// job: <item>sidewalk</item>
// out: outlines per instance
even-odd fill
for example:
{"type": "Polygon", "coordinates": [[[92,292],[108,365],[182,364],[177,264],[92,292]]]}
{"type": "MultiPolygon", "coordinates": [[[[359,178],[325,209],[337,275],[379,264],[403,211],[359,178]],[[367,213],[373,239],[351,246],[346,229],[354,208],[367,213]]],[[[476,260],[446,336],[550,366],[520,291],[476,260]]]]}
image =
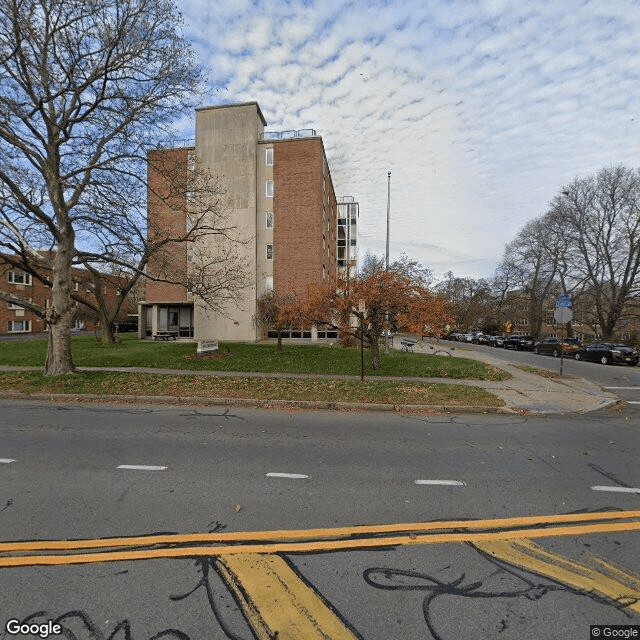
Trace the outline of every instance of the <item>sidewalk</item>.
{"type": "MultiPolygon", "coordinates": [[[[458,380],[448,378],[388,377],[377,376],[369,378],[375,380],[401,380],[471,386],[483,388],[501,398],[506,404],[504,408],[413,405],[400,406],[361,404],[334,402],[306,402],[284,401],[277,404],[293,405],[309,409],[414,410],[428,410],[433,412],[460,413],[478,412],[483,413],[529,413],[542,415],[551,414],[580,414],[602,409],[617,402],[618,398],[584,379],[565,377],[547,378],[528,372],[490,355],[462,348],[456,346],[450,356],[447,352],[453,347],[438,342],[420,341],[414,345],[414,352],[431,353],[438,352],[439,357],[461,357],[480,360],[510,373],[512,377],[504,381],[458,380]]],[[[80,367],[79,371],[109,371],[181,376],[192,376],[278,378],[291,378],[360,380],[358,376],[342,375],[182,370],[145,368],[110,368],[80,367]]],[[[274,406],[275,402],[229,398],[214,398],[150,396],[108,396],[110,401],[187,404],[201,403],[222,405],[274,406]]],[[[0,392],[0,397],[51,400],[106,400],[106,396],[95,396],[39,394],[25,395],[0,392]]],[[[25,370],[34,368],[0,366],[0,371],[25,370]]],[[[396,336],[394,348],[400,348],[400,337],[396,336]]]]}
{"type": "Polygon", "coordinates": [[[605,408],[618,402],[618,397],[603,390],[598,386],[584,379],[566,376],[549,378],[528,372],[501,359],[485,353],[467,349],[454,343],[450,345],[437,341],[418,341],[414,347],[414,352],[423,353],[432,353],[437,352],[444,357],[449,357],[445,352],[451,352],[451,356],[478,360],[494,366],[511,374],[511,379],[503,381],[448,381],[455,384],[472,384],[487,390],[504,400],[512,410],[530,412],[536,414],[582,414],[605,408]]]}

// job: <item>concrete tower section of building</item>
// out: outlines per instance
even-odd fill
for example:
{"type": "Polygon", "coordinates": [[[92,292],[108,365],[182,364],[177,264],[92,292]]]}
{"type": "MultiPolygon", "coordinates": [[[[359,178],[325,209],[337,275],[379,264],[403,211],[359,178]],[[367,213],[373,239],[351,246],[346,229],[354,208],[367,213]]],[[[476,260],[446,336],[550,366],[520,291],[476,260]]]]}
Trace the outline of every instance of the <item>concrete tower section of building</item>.
{"type": "MultiPolygon", "coordinates": [[[[204,301],[189,292],[187,282],[198,275],[195,271],[211,255],[216,253],[211,235],[190,245],[174,246],[176,272],[185,280],[176,284],[148,281],[144,301],[140,305],[140,337],[151,337],[159,331],[170,331],[179,337],[233,341],[256,341],[263,337],[264,329],[256,324],[256,301],[266,291],[306,293],[310,284],[323,285],[338,273],[337,202],[322,139],[313,129],[277,132],[265,131],[266,122],[257,102],[208,107],[196,111],[195,143],[184,148],[158,150],[149,155],[149,234],[163,228],[178,231],[186,228],[189,188],[182,190],[182,200],[173,202],[166,195],[170,188],[162,184],[162,173],[154,170],[165,162],[177,164],[179,179],[189,180],[190,166],[198,166],[220,185],[230,218],[239,235],[250,241],[237,247],[244,268],[249,275],[249,286],[242,290],[240,302],[215,313],[204,301]]],[[[149,264],[149,273],[157,277],[172,264],[165,252],[149,264]]]]}

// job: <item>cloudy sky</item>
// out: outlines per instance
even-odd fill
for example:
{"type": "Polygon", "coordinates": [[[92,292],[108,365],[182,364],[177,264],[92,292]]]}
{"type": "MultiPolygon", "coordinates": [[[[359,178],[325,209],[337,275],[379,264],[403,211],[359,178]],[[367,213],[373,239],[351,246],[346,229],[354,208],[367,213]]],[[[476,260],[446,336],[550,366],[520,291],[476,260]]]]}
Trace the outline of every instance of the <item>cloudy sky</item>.
{"type": "Polygon", "coordinates": [[[382,255],[386,244],[387,172],[391,171],[391,258],[404,252],[431,268],[437,278],[451,269],[458,276],[490,277],[507,244],[527,221],[545,212],[549,201],[572,179],[618,163],[640,167],[640,2],[636,0],[515,0],[353,0],[177,0],[186,22],[185,36],[193,42],[198,61],[208,69],[210,88],[206,104],[258,101],[271,131],[314,128],[323,138],[337,195],[352,195],[360,204],[360,258],[367,250],[382,255]]]}

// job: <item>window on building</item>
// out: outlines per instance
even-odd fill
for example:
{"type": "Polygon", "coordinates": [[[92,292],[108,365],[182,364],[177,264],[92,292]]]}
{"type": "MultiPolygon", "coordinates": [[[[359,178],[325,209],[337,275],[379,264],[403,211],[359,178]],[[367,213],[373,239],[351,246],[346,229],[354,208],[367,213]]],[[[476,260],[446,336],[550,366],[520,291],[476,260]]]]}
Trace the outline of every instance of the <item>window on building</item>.
{"type": "Polygon", "coordinates": [[[10,283],[24,285],[32,285],[32,280],[31,275],[22,271],[18,270],[8,271],[8,282],[10,283]]]}
{"type": "Polygon", "coordinates": [[[266,247],[266,256],[267,260],[272,260],[273,258],[273,245],[271,244],[267,244],[266,247]]]}
{"type": "Polygon", "coordinates": [[[31,331],[31,320],[8,320],[8,333],[22,333],[31,331]]]}
{"type": "Polygon", "coordinates": [[[273,228],[274,220],[274,216],[273,212],[266,212],[265,217],[265,221],[266,227],[267,229],[271,229],[273,228]]]}
{"type": "Polygon", "coordinates": [[[270,166],[274,164],[274,149],[272,148],[267,148],[266,151],[266,165],[270,166]]]}
{"type": "Polygon", "coordinates": [[[274,181],[272,180],[267,180],[266,183],[266,197],[274,197],[274,181]]]}
{"type": "Polygon", "coordinates": [[[21,310],[25,308],[13,302],[12,302],[8,302],[7,308],[10,310],[21,310]]]}
{"type": "Polygon", "coordinates": [[[265,283],[265,287],[266,291],[272,291],[274,287],[274,281],[273,276],[266,276],[265,283]]]}

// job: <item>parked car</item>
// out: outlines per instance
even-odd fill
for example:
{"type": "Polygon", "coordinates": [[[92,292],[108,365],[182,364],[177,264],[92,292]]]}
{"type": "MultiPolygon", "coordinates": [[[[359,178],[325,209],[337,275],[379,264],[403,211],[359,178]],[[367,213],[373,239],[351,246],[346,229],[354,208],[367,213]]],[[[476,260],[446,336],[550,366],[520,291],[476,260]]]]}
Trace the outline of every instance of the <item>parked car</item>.
{"type": "Polygon", "coordinates": [[[510,336],[505,340],[503,345],[505,349],[513,348],[515,350],[532,350],[537,341],[535,337],[527,335],[516,335],[514,336],[510,336]]]}
{"type": "Polygon", "coordinates": [[[637,365],[640,359],[640,355],[632,348],[625,345],[613,343],[605,343],[599,342],[587,346],[577,351],[574,355],[575,360],[585,360],[599,362],[603,364],[613,364],[618,363],[633,366],[637,365]]]}
{"type": "Polygon", "coordinates": [[[493,335],[488,337],[488,345],[494,347],[504,347],[504,342],[506,339],[506,337],[501,335],[493,335]]]}
{"type": "Polygon", "coordinates": [[[461,334],[457,339],[458,341],[471,343],[473,342],[474,334],[470,332],[463,334],[461,334]]]}
{"type": "Polygon", "coordinates": [[[489,336],[488,336],[481,332],[477,332],[476,334],[475,332],[472,342],[476,344],[483,345],[487,345],[489,342],[489,336]]]}
{"type": "Polygon", "coordinates": [[[558,357],[561,355],[568,355],[572,356],[583,346],[578,340],[573,338],[561,339],[554,337],[549,337],[535,344],[533,351],[539,354],[551,355],[554,357],[558,357]]]}

